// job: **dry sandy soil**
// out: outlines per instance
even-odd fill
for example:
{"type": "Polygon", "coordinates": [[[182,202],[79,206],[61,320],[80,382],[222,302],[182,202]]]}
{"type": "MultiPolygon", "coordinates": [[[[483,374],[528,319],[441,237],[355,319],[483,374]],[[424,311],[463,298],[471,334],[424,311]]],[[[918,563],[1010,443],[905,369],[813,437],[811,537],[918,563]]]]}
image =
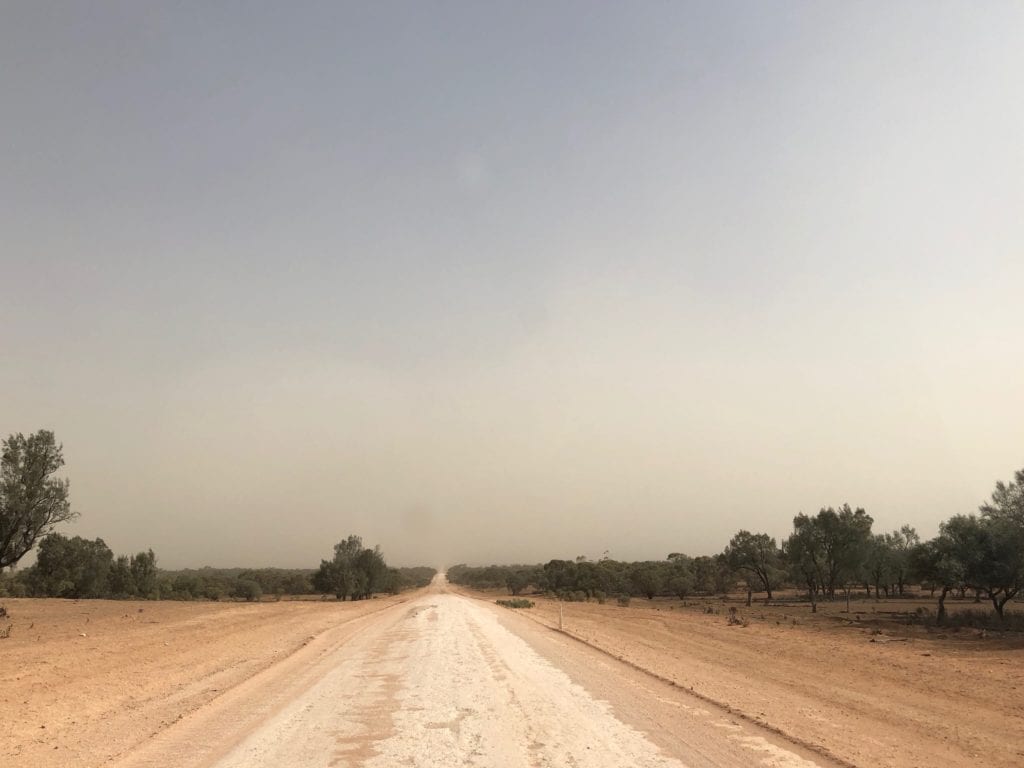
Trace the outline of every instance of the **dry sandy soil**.
{"type": "MultiPolygon", "coordinates": [[[[840,604],[825,605],[815,617],[804,607],[738,607],[748,626],[729,625],[724,604],[715,616],[703,613],[706,604],[685,608],[677,601],[633,600],[629,607],[592,603],[561,603],[540,598],[533,609],[522,612],[551,627],[558,626],[560,608],[566,633],[684,688],[850,765],[901,768],[941,766],[952,768],[983,765],[1009,768],[1024,765],[1024,645],[1018,635],[1008,639],[989,633],[986,639],[977,631],[927,632],[921,627],[901,627],[890,619],[875,620],[873,611],[911,610],[919,603],[855,603],[849,620],[840,604]]],[[[934,601],[920,602],[934,610],[934,601]]]]}
{"type": "Polygon", "coordinates": [[[12,625],[11,637],[0,642],[0,764],[11,758],[20,766],[102,766],[246,680],[287,658],[329,629],[348,624],[396,602],[395,598],[358,602],[196,603],[4,598],[10,618],[0,623],[12,625]]]}
{"type": "Polygon", "coordinates": [[[724,617],[657,604],[625,607],[563,603],[565,633],[556,632],[559,604],[541,600],[533,610],[511,611],[439,586],[419,593],[358,603],[189,604],[5,599],[14,632],[0,646],[0,760],[23,766],[195,767],[457,765],[702,766],[1018,766],[1024,762],[1024,652],[996,643],[918,637],[881,643],[862,628],[801,621],[796,626],[769,615],[744,627],[727,625],[724,617]]]}

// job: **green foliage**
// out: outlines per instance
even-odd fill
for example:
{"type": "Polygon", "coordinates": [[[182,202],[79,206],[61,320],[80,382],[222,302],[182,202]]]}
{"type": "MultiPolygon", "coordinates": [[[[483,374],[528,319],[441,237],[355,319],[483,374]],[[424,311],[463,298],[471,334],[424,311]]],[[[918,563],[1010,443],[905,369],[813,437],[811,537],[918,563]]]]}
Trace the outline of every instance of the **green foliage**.
{"type": "Polygon", "coordinates": [[[243,599],[250,602],[254,602],[259,601],[262,595],[262,589],[259,583],[253,579],[238,578],[231,593],[232,597],[243,599]]]}
{"type": "Polygon", "coordinates": [[[28,590],[23,578],[17,578],[11,574],[0,572],[0,597],[26,597],[28,594],[28,590]]]}
{"type": "Polygon", "coordinates": [[[26,577],[32,594],[40,596],[79,598],[97,598],[107,596],[108,578],[113,561],[113,554],[101,538],[90,541],[77,536],[70,539],[60,534],[49,534],[41,540],[36,564],[30,569],[26,577]]]}
{"type": "Polygon", "coordinates": [[[515,598],[513,599],[502,599],[496,600],[497,604],[507,608],[515,609],[532,608],[536,605],[533,601],[521,598],[515,598]]]}
{"type": "Polygon", "coordinates": [[[198,569],[184,569],[172,571],[160,571],[154,590],[154,596],[164,599],[185,600],[218,600],[235,595],[238,580],[253,581],[259,585],[262,594],[281,595],[304,595],[313,594],[310,569],[253,568],[214,568],[208,566],[198,569]]]}
{"type": "Polygon", "coordinates": [[[129,572],[134,590],[133,594],[139,597],[146,598],[154,597],[157,585],[157,578],[156,557],[152,549],[131,556],[129,560],[129,572]]]}
{"type": "Polygon", "coordinates": [[[670,577],[667,586],[670,592],[683,601],[693,592],[695,581],[693,574],[689,571],[683,571],[681,572],[674,572],[670,577]]]}
{"type": "Polygon", "coordinates": [[[429,585],[437,573],[436,569],[432,567],[422,566],[413,566],[409,567],[399,567],[396,569],[404,587],[420,588],[429,585]]]}
{"type": "Polygon", "coordinates": [[[648,599],[652,599],[662,591],[667,580],[668,569],[664,564],[653,562],[641,562],[632,564],[629,570],[630,580],[635,590],[648,599]]]}
{"type": "Polygon", "coordinates": [[[847,503],[838,509],[822,508],[814,518],[801,513],[794,520],[794,531],[787,542],[785,549],[788,561],[795,576],[806,584],[813,598],[820,592],[830,598],[834,598],[837,587],[849,587],[855,583],[864,583],[866,574],[866,566],[872,542],[871,533],[872,518],[862,509],[853,510],[847,503]]]}
{"type": "Polygon", "coordinates": [[[387,591],[392,594],[397,594],[406,589],[421,588],[430,584],[437,572],[435,568],[423,566],[390,568],[387,583],[387,591]]]}
{"type": "Polygon", "coordinates": [[[519,569],[508,574],[506,578],[506,586],[510,594],[514,596],[520,595],[525,589],[531,585],[533,578],[532,574],[525,570],[519,569]]]}
{"type": "Polygon", "coordinates": [[[914,546],[920,543],[920,539],[913,527],[905,525],[900,529],[890,533],[873,535],[867,550],[864,572],[870,584],[874,585],[877,599],[883,589],[887,597],[895,593],[904,595],[906,584],[910,574],[910,553],[914,546]]]}
{"type": "Polygon", "coordinates": [[[362,538],[356,535],[351,536],[335,545],[333,559],[321,561],[320,568],[313,574],[312,583],[314,589],[323,594],[334,594],[340,601],[350,597],[354,600],[370,598],[374,593],[387,592],[394,594],[409,586],[424,586],[437,571],[429,568],[417,568],[395,569],[388,567],[379,546],[370,549],[362,547],[362,538]]]}
{"type": "Polygon", "coordinates": [[[68,499],[69,481],[53,477],[64,465],[61,445],[57,444],[51,431],[41,430],[27,437],[20,433],[10,436],[3,441],[0,462],[0,570],[14,565],[59,523],[73,519],[77,515],[71,509],[68,499]]]}
{"type": "Polygon", "coordinates": [[[941,624],[947,619],[944,604],[948,592],[954,589],[973,589],[990,600],[1000,620],[1006,621],[1005,606],[1024,589],[1024,469],[1015,473],[1015,481],[1008,484],[998,482],[990,503],[980,506],[981,515],[956,515],[941,525],[939,535],[933,540],[911,547],[908,558],[908,570],[924,583],[940,589],[937,620],[941,624]]]}
{"type": "Polygon", "coordinates": [[[136,598],[151,599],[157,597],[157,580],[156,557],[151,549],[131,556],[121,555],[113,561],[108,575],[107,596],[117,598],[136,598]]]}
{"type": "Polygon", "coordinates": [[[699,594],[708,595],[725,594],[735,587],[735,576],[727,561],[721,556],[710,557],[705,555],[693,558],[691,565],[694,581],[694,590],[699,594]]]}
{"type": "Polygon", "coordinates": [[[695,581],[691,558],[675,553],[671,560],[634,562],[617,561],[606,558],[596,561],[579,558],[575,560],[552,560],[542,566],[511,565],[507,566],[493,565],[478,567],[456,565],[448,569],[448,580],[454,583],[479,589],[506,587],[514,596],[531,587],[567,602],[604,601],[607,596],[624,593],[652,598],[661,595],[687,596],[694,589],[695,581]]]}
{"type": "Polygon", "coordinates": [[[1019,593],[1024,583],[1024,526],[1017,524],[1012,518],[986,516],[979,518],[973,515],[958,515],[945,522],[940,529],[940,539],[946,539],[953,558],[960,568],[962,585],[979,591],[990,599],[997,613],[1002,617],[1006,603],[1019,593]]]}
{"type": "Polygon", "coordinates": [[[1024,469],[1016,471],[1014,480],[1009,483],[997,482],[990,502],[981,506],[980,511],[983,517],[993,521],[998,520],[1010,523],[1020,528],[1024,528],[1024,469]]]}
{"type": "Polygon", "coordinates": [[[538,566],[512,565],[492,565],[476,567],[459,564],[447,569],[447,578],[452,583],[476,589],[485,589],[506,588],[512,596],[520,595],[531,587],[539,588],[543,580],[543,573],[538,566]]]}
{"type": "Polygon", "coordinates": [[[758,591],[766,591],[769,601],[772,597],[772,590],[780,578],[779,551],[774,539],[764,533],[754,534],[744,529],[733,536],[724,553],[724,559],[732,570],[742,572],[751,578],[751,589],[758,591]]]}
{"type": "Polygon", "coordinates": [[[360,536],[350,535],[347,539],[335,545],[333,558],[329,560],[322,560],[319,570],[314,574],[313,581],[314,588],[323,594],[334,594],[340,600],[347,599],[356,586],[355,561],[362,549],[362,541],[360,536]]]}

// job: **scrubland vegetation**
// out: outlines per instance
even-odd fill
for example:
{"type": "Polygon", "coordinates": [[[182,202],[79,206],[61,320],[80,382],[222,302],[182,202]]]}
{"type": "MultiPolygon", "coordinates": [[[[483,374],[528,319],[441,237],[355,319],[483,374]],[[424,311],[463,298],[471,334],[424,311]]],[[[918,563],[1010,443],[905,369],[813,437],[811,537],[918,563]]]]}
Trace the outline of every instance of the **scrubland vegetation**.
{"type": "MultiPolygon", "coordinates": [[[[987,601],[1001,621],[1007,621],[1006,607],[1024,588],[1024,473],[1021,469],[1010,483],[998,482],[991,498],[974,514],[958,514],[941,524],[939,536],[924,542],[910,525],[888,532],[873,532],[873,520],[865,510],[847,505],[795,516],[791,534],[780,543],[764,532],[738,531],[719,554],[695,556],[674,552],[661,561],[625,562],[607,558],[554,559],[542,565],[482,566],[455,565],[447,571],[451,582],[478,588],[502,588],[515,597],[530,589],[566,600],[615,600],[624,605],[633,597],[673,596],[684,600],[693,595],[724,594],[742,587],[748,606],[756,593],[770,600],[779,589],[800,589],[815,612],[819,601],[866,596],[906,597],[912,584],[936,597],[935,622],[947,622],[946,598],[951,594],[987,601]]],[[[215,569],[160,571],[153,550],[116,556],[102,539],[68,538],[53,529],[72,518],[68,481],[56,476],[64,464],[63,453],[52,432],[42,430],[30,436],[12,435],[4,441],[0,482],[0,567],[13,566],[38,544],[37,562],[26,570],[0,576],[0,595],[84,598],[203,599],[261,600],[265,595],[332,595],[341,600],[356,600],[429,583],[433,568],[389,568],[380,547],[364,547],[361,537],[352,534],[335,545],[331,558],[322,560],[318,569],[215,569]]]]}
{"type": "MultiPolygon", "coordinates": [[[[791,535],[780,544],[767,533],[737,532],[719,554],[692,557],[675,551],[661,561],[623,562],[604,557],[594,561],[582,556],[571,560],[554,559],[542,565],[453,566],[447,570],[450,582],[480,589],[503,588],[515,597],[532,590],[570,601],[603,601],[613,596],[625,606],[631,597],[673,596],[684,600],[692,596],[724,595],[741,587],[749,606],[755,593],[770,601],[779,589],[798,590],[816,612],[820,600],[844,599],[848,607],[854,597],[910,598],[912,585],[936,599],[935,613],[919,608],[912,614],[918,622],[952,623],[945,604],[948,595],[988,602],[1002,627],[1018,625],[1005,608],[1024,588],[1024,469],[1009,483],[998,482],[990,501],[980,506],[978,514],[957,515],[942,523],[938,537],[924,542],[910,525],[887,533],[873,533],[873,519],[863,509],[823,507],[816,515],[797,514],[791,535]]],[[[960,612],[955,621],[989,625],[985,612],[976,610],[971,615],[960,612]]]]}
{"type": "Polygon", "coordinates": [[[128,599],[217,600],[230,599],[256,601],[268,596],[334,595],[339,599],[365,599],[376,593],[391,593],[428,584],[436,571],[426,567],[389,568],[379,547],[363,548],[361,537],[352,535],[335,546],[333,559],[322,561],[319,569],[243,568],[213,568],[160,570],[153,550],[115,556],[102,538],[68,537],[53,531],[58,524],[74,519],[69,500],[69,481],[54,476],[64,465],[63,452],[52,432],[41,430],[31,436],[12,435],[4,441],[0,477],[0,596],[128,599]],[[12,567],[38,544],[36,564],[16,573],[4,573],[5,568],[12,567]]]}
{"type": "MultiPolygon", "coordinates": [[[[878,754],[898,754],[909,732],[915,739],[914,753],[929,748],[932,723],[948,721],[964,705],[990,719],[1021,686],[1011,655],[1019,650],[1023,613],[1008,609],[1024,585],[1024,471],[1001,484],[977,513],[950,517],[933,540],[923,542],[911,526],[878,534],[867,511],[844,506],[795,516],[791,533],[780,543],[764,532],[738,531],[717,554],[693,556],[676,551],[657,561],[623,562],[609,557],[556,559],[540,564],[448,568],[452,583],[502,592],[498,605],[521,611],[504,617],[510,624],[545,625],[743,716],[819,745],[855,764],[896,764],[875,761],[878,754]],[[863,758],[861,734],[868,731],[881,747],[863,758]],[[973,675],[984,685],[961,686],[965,675],[973,675]],[[813,723],[803,714],[810,711],[827,714],[813,723]],[[956,674],[934,675],[933,668],[952,669],[956,674]]],[[[4,684],[51,713],[69,693],[68,670],[107,664],[101,675],[113,708],[126,681],[126,658],[138,667],[174,656],[174,672],[153,696],[170,723],[183,711],[170,694],[183,674],[219,682],[197,684],[193,706],[201,706],[227,673],[241,679],[271,665],[339,621],[386,611],[401,600],[367,602],[365,598],[429,583],[433,568],[390,568],[381,549],[352,534],[339,541],[315,569],[217,568],[161,570],[154,550],[116,555],[103,540],[64,536],[53,527],[71,518],[67,482],[53,477],[64,461],[50,433],[6,440],[0,501],[0,545],[9,563],[37,548],[35,565],[0,575],[0,595],[204,601],[131,606],[101,601],[78,604],[14,599],[0,607],[0,638],[13,663],[4,684]],[[40,658],[63,659],[60,700],[46,685],[40,658]],[[274,602],[252,607],[210,601],[262,601],[287,595],[310,598],[315,603],[274,602]],[[288,626],[287,633],[263,631],[269,621],[288,626]]],[[[1010,755],[1003,732],[966,725],[954,740],[929,752],[931,763],[955,753],[951,765],[968,766],[978,753],[1010,755]]],[[[83,673],[74,689],[80,698],[66,709],[79,721],[82,701],[95,696],[95,679],[83,673]]],[[[38,723],[27,715],[19,721],[19,740],[33,750],[38,723]]],[[[111,717],[105,710],[86,723],[92,729],[111,717]]],[[[132,671],[132,681],[151,681],[132,671]]]]}

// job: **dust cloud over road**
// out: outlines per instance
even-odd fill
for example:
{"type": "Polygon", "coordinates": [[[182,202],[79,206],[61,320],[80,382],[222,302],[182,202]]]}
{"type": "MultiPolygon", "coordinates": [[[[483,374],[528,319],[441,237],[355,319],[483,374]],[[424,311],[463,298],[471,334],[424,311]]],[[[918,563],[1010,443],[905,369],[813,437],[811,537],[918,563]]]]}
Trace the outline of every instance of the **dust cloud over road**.
{"type": "Polygon", "coordinates": [[[118,764],[126,767],[162,765],[173,754],[177,765],[222,768],[329,768],[407,766],[539,766],[697,768],[712,766],[768,766],[806,768],[830,763],[815,760],[766,731],[709,710],[697,700],[510,611],[449,592],[441,580],[419,598],[376,613],[343,641],[308,658],[301,675],[269,673],[235,702],[197,712],[118,764]]]}

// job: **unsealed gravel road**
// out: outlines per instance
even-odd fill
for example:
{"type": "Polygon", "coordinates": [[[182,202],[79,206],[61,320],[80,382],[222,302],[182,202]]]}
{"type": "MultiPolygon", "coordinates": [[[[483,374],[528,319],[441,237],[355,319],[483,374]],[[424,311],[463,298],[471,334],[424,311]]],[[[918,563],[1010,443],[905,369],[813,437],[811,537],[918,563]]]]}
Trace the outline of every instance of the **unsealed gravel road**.
{"type": "Polygon", "coordinates": [[[748,766],[806,767],[832,764],[772,734],[715,709],[684,692],[508,610],[449,592],[440,578],[429,592],[416,600],[375,613],[337,637],[324,638],[172,726],[117,763],[124,768],[168,765],[225,768],[324,768],[412,766],[495,766],[661,767],[748,766]]]}

